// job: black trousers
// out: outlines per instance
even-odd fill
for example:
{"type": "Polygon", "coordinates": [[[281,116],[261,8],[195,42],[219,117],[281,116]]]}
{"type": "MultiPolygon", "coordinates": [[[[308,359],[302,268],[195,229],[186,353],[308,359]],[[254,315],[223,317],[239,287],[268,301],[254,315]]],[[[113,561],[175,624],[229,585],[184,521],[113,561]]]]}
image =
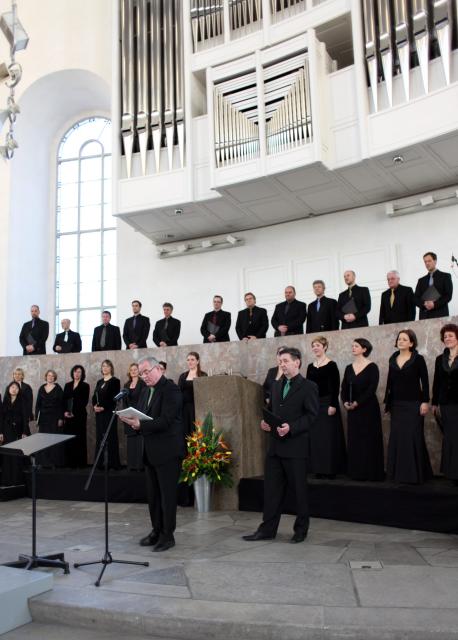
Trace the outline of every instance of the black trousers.
{"type": "Polygon", "coordinates": [[[264,500],[263,521],[258,529],[264,534],[274,537],[277,532],[281,516],[283,503],[288,487],[292,489],[295,495],[296,511],[297,516],[294,525],[294,533],[306,534],[309,527],[306,460],[302,458],[285,458],[267,455],[265,463],[264,478],[264,500]]]}
{"type": "Polygon", "coordinates": [[[159,534],[159,540],[161,541],[173,539],[173,534],[176,527],[177,491],[178,482],[181,471],[181,459],[174,458],[164,463],[157,465],[152,465],[145,461],[147,496],[150,516],[153,530],[159,534]]]}

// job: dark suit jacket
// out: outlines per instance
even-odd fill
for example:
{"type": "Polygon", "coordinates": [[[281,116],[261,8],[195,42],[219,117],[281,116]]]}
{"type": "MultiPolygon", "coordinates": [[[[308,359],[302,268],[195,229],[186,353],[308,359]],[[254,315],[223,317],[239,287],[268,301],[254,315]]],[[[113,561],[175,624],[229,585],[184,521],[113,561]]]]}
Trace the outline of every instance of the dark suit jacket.
{"type": "Polygon", "coordinates": [[[231,313],[221,310],[217,312],[211,311],[205,314],[202,323],[200,331],[204,339],[204,343],[208,343],[208,337],[210,333],[207,326],[212,319],[216,312],[217,321],[216,323],[219,327],[219,330],[216,335],[216,342],[225,342],[230,340],[229,335],[229,331],[231,324],[231,313]]]}
{"type": "Polygon", "coordinates": [[[433,278],[434,286],[440,294],[441,297],[434,303],[434,308],[430,311],[426,310],[423,305],[422,294],[429,288],[429,273],[418,280],[415,292],[415,304],[420,310],[419,319],[435,318],[449,316],[449,311],[448,304],[452,298],[453,290],[453,284],[450,274],[436,270],[433,274],[433,278]]]}
{"type": "Polygon", "coordinates": [[[309,454],[309,432],[318,415],[319,409],[319,395],[317,385],[298,374],[292,381],[291,387],[285,399],[282,399],[282,391],[285,380],[283,376],[272,384],[270,410],[290,426],[290,431],[285,437],[280,437],[275,428],[271,429],[268,451],[268,455],[274,455],[285,458],[307,458],[309,454]]]}
{"type": "Polygon", "coordinates": [[[268,328],[268,318],[266,309],[254,306],[252,310],[252,317],[250,322],[249,310],[247,308],[239,311],[236,323],[236,332],[240,340],[250,335],[259,338],[265,338],[268,328]]]}
{"type": "Polygon", "coordinates": [[[395,296],[393,307],[390,306],[391,288],[382,293],[381,299],[379,319],[379,325],[411,321],[415,320],[416,309],[415,306],[414,294],[412,288],[400,284],[395,290],[394,294],[395,296]]]}
{"type": "Polygon", "coordinates": [[[185,453],[185,443],[182,416],[182,393],[175,383],[162,375],[155,387],[150,403],[148,403],[150,387],[143,388],[138,405],[138,409],[154,419],[151,421],[141,421],[140,433],[144,436],[144,454],[146,463],[152,465],[162,464],[174,458],[182,458],[185,453]]]}
{"type": "Polygon", "coordinates": [[[338,320],[336,315],[337,301],[326,297],[322,296],[320,300],[320,308],[317,313],[317,300],[316,300],[308,305],[308,310],[306,328],[306,333],[317,333],[325,331],[335,330],[339,328],[338,320]]]}
{"type": "Polygon", "coordinates": [[[337,302],[337,317],[341,322],[341,329],[354,328],[368,326],[368,320],[367,316],[371,308],[371,299],[369,289],[366,287],[361,287],[355,284],[352,288],[352,298],[356,304],[357,310],[355,314],[356,318],[354,322],[347,323],[343,317],[345,315],[342,309],[349,300],[350,299],[348,289],[340,293],[337,302]]]}
{"type": "Polygon", "coordinates": [[[123,330],[123,339],[127,349],[129,344],[137,344],[138,348],[147,348],[147,340],[150,329],[150,321],[148,317],[138,314],[136,317],[136,325],[134,330],[133,324],[134,316],[126,319],[123,330]]]}
{"type": "Polygon", "coordinates": [[[80,334],[69,329],[68,334],[68,340],[69,341],[65,342],[65,332],[62,332],[56,335],[55,340],[53,347],[53,351],[57,353],[77,353],[81,352],[82,348],[82,344],[80,334]],[[62,351],[56,351],[56,346],[62,347],[62,351]]]}
{"type": "Polygon", "coordinates": [[[24,324],[21,330],[19,338],[20,343],[23,348],[23,355],[29,355],[46,354],[46,343],[49,333],[49,323],[39,318],[35,319],[35,325],[32,330],[32,320],[25,323],[24,324]],[[30,344],[34,344],[35,350],[30,354],[26,351],[26,347],[30,344]]]}
{"type": "Polygon", "coordinates": [[[110,324],[106,325],[107,330],[106,333],[106,337],[105,346],[102,348],[100,345],[100,341],[104,325],[102,325],[95,327],[93,335],[92,346],[92,352],[98,351],[119,350],[121,349],[121,338],[120,331],[119,327],[110,324]]]}
{"type": "Polygon", "coordinates": [[[307,308],[305,303],[295,299],[292,303],[290,303],[288,312],[286,315],[285,312],[287,302],[285,301],[276,305],[271,321],[272,326],[275,330],[275,336],[280,336],[281,334],[278,330],[278,325],[287,325],[288,329],[286,335],[296,335],[304,333],[304,324],[307,314],[307,308]]]}
{"type": "MultiPolygon", "coordinates": [[[[166,342],[167,346],[177,346],[180,333],[181,329],[181,321],[172,317],[168,318],[167,334],[168,338],[165,342],[166,342]]],[[[165,318],[157,321],[153,333],[153,340],[156,345],[160,347],[160,342],[163,341],[162,336],[165,324],[165,318]]]]}

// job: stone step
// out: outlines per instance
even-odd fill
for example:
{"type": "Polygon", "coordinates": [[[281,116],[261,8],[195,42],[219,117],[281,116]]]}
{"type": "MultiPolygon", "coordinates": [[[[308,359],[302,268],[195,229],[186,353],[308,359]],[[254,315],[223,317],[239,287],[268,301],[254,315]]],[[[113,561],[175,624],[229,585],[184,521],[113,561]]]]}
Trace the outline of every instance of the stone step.
{"type": "MultiPolygon", "coordinates": [[[[9,632],[2,636],[2,640],[61,640],[65,637],[65,640],[127,640],[125,633],[117,633],[113,631],[102,631],[95,629],[85,629],[78,627],[70,627],[66,625],[46,624],[33,622],[9,632]]],[[[136,636],[134,640],[165,640],[157,637],[147,636],[136,636]]],[[[166,640],[174,640],[169,638],[166,640]]]]}
{"type": "Polygon", "coordinates": [[[4,566],[0,566],[0,635],[18,627],[26,624],[32,620],[28,604],[29,598],[48,591],[52,589],[53,583],[53,574],[40,571],[30,571],[4,566]]]}
{"type": "Polygon", "coordinates": [[[127,594],[121,599],[118,593],[86,587],[82,589],[61,589],[34,598],[30,603],[33,619],[41,624],[53,624],[57,618],[74,627],[117,633],[131,638],[158,636],[176,640],[222,639],[226,640],[272,640],[278,638],[285,640],[391,640],[398,638],[405,640],[458,640],[458,612],[453,609],[433,609],[373,607],[283,605],[224,602],[127,594]]]}

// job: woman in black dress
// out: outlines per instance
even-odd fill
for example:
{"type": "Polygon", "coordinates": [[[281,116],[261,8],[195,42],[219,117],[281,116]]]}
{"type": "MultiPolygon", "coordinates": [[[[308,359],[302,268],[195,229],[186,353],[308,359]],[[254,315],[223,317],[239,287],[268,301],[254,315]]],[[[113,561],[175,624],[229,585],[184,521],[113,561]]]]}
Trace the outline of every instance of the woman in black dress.
{"type": "Polygon", "coordinates": [[[433,386],[433,395],[432,399],[433,411],[440,421],[443,432],[443,440],[441,470],[446,477],[453,480],[458,487],[458,326],[454,324],[446,324],[440,330],[441,339],[445,346],[443,353],[436,358],[433,386]]]}
{"type": "Polygon", "coordinates": [[[368,360],[373,347],[367,339],[357,338],[352,343],[353,364],[346,366],[341,389],[341,398],[347,411],[347,443],[348,473],[349,477],[355,480],[369,480],[376,481],[383,480],[384,472],[383,444],[380,407],[377,399],[376,392],[379,380],[379,370],[376,364],[368,360]]]}
{"type": "Polygon", "coordinates": [[[286,347],[283,345],[278,348],[276,354],[277,365],[269,369],[266,376],[265,380],[263,384],[264,400],[267,407],[269,406],[270,402],[271,389],[274,382],[279,380],[283,374],[280,368],[280,359],[279,357],[281,353],[286,347]]]}
{"type": "MultiPolygon", "coordinates": [[[[45,375],[45,383],[38,389],[35,412],[39,433],[58,434],[63,434],[63,390],[57,382],[57,373],[53,370],[48,370],[45,375]]],[[[38,463],[44,467],[64,467],[64,462],[65,448],[63,443],[42,451],[37,457],[38,463]]]]}
{"type": "MultiPolygon", "coordinates": [[[[124,424],[124,430],[127,442],[127,469],[135,471],[139,471],[143,470],[143,438],[141,434],[126,424],[124,424]]],[[[127,383],[123,386],[128,390],[128,394],[124,399],[124,408],[131,407],[138,408],[138,404],[142,390],[147,386],[139,376],[138,364],[133,363],[129,366],[127,383]]]]}
{"type": "MultiPolygon", "coordinates": [[[[16,382],[11,382],[6,388],[3,405],[0,398],[1,415],[0,422],[0,445],[7,444],[30,435],[29,424],[29,418],[25,401],[19,386],[16,382]]],[[[2,456],[2,465],[1,486],[14,486],[24,484],[23,469],[23,460],[14,456],[2,456]]]]}
{"type": "Polygon", "coordinates": [[[306,378],[318,384],[320,403],[319,415],[310,432],[310,471],[315,473],[317,478],[324,478],[333,479],[336,474],[345,473],[346,467],[346,456],[344,435],[341,417],[339,400],[340,376],[337,364],[327,356],[328,342],[324,336],[318,336],[311,344],[315,358],[315,362],[308,365],[306,378]]]}
{"type": "Polygon", "coordinates": [[[87,420],[87,405],[89,401],[90,387],[85,381],[85,368],[78,364],[73,366],[70,373],[72,379],[64,386],[64,434],[77,436],[66,443],[66,464],[71,468],[84,467],[87,465],[87,436],[86,432],[87,420]]]}
{"type": "Polygon", "coordinates": [[[190,352],[187,356],[187,362],[188,370],[179,375],[178,386],[182,392],[183,396],[183,414],[184,432],[185,436],[189,435],[195,428],[194,424],[195,420],[195,410],[194,397],[193,382],[195,378],[200,377],[207,376],[207,374],[201,370],[200,363],[200,355],[196,352],[190,352]]]}
{"type": "Polygon", "coordinates": [[[417,337],[411,329],[399,331],[396,341],[397,351],[390,357],[385,397],[385,411],[391,415],[391,428],[388,446],[387,463],[387,476],[389,480],[397,483],[422,484],[433,476],[424,436],[424,416],[429,412],[429,384],[427,367],[424,358],[417,351],[417,337]]]}
{"type": "Polygon", "coordinates": [[[30,421],[34,419],[33,408],[33,391],[31,386],[24,381],[25,375],[24,370],[17,366],[13,372],[13,379],[19,386],[21,393],[22,399],[25,404],[27,410],[28,420],[30,421]]]}
{"type": "MultiPolygon", "coordinates": [[[[113,363],[107,359],[102,362],[101,367],[102,378],[97,381],[94,393],[92,399],[92,403],[96,417],[96,454],[99,449],[103,437],[112,417],[113,413],[116,409],[116,402],[114,398],[120,391],[120,380],[114,376],[114,368],[113,363]]],[[[108,468],[120,469],[119,446],[117,426],[118,422],[116,418],[111,428],[107,442],[108,458],[108,468]]],[[[103,468],[103,462],[104,458],[102,454],[97,468],[103,468]]]]}

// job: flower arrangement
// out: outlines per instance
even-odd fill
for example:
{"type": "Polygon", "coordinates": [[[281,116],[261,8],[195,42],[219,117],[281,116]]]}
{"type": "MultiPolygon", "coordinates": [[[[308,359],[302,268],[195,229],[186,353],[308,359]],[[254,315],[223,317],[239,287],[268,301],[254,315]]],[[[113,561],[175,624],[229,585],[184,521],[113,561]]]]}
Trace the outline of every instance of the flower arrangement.
{"type": "Polygon", "coordinates": [[[232,453],[222,435],[222,431],[215,429],[211,412],[206,415],[204,423],[195,422],[196,429],[187,438],[187,454],[182,463],[182,472],[180,481],[191,484],[202,476],[206,476],[210,483],[219,483],[229,487],[233,485],[233,480],[229,469],[232,453]]]}

